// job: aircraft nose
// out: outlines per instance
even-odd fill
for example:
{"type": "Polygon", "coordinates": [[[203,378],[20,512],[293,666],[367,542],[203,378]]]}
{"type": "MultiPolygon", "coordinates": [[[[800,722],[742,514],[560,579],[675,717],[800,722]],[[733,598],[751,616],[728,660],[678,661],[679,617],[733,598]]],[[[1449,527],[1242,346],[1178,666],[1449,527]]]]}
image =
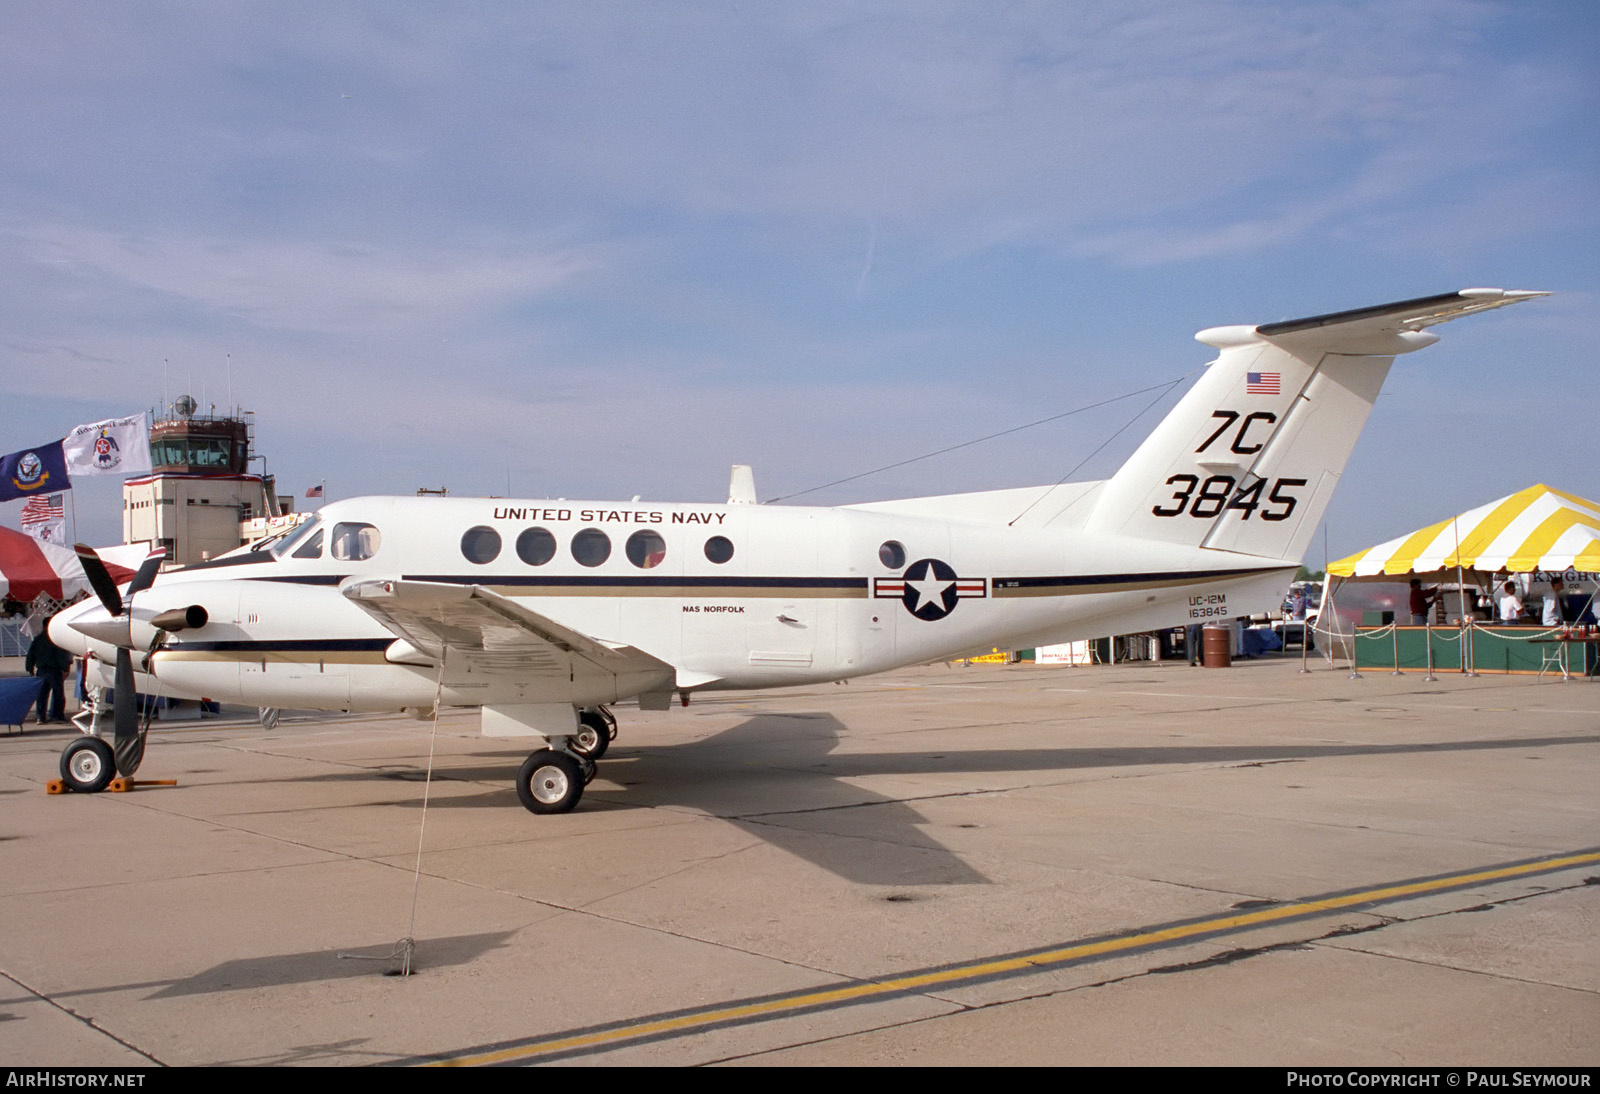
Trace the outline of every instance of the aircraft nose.
{"type": "Polygon", "coordinates": [[[88,652],[88,636],[76,627],[78,623],[97,618],[109,623],[110,619],[104,608],[96,604],[87,603],[74,608],[69,608],[55,615],[49,622],[48,631],[50,641],[60,648],[78,656],[85,656],[88,652]]]}

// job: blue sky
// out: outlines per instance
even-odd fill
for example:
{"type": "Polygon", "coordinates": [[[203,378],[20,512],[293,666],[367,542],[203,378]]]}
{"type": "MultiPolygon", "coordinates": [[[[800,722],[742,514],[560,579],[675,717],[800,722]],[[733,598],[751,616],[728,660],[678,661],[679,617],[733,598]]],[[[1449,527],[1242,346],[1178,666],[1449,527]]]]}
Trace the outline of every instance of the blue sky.
{"type": "MultiPolygon", "coordinates": [[[[0,451],[14,450],[181,393],[256,411],[258,446],[286,493],[326,479],[331,497],[448,486],[453,494],[721,500],[731,462],[752,462],[763,498],[791,492],[1190,373],[1209,358],[1192,333],[1220,323],[1258,323],[1478,285],[1555,290],[1560,295],[1440,328],[1441,345],[1398,362],[1327,517],[1335,557],[1539,481],[1595,497],[1600,267],[1600,7],[1587,2],[1189,0],[1140,3],[173,3],[41,5],[5,1],[0,53],[0,278],[0,451]]],[[[1141,399],[812,495],[820,503],[1056,481],[1129,420],[1141,399]]],[[[118,490],[99,481],[76,491],[80,536],[103,543],[120,536],[118,490]]],[[[1104,477],[1154,422],[1154,411],[1073,477],[1104,477]]]]}

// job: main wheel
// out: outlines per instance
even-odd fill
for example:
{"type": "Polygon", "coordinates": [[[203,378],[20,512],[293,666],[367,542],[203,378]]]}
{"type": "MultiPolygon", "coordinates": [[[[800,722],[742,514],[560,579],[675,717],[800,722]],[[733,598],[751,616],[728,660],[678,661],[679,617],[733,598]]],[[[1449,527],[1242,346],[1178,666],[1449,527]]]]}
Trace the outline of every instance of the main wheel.
{"type": "Polygon", "coordinates": [[[598,711],[580,711],[577,731],[571,738],[569,744],[573,752],[591,761],[598,761],[603,757],[608,749],[611,739],[610,727],[598,711]]]}
{"type": "Polygon", "coordinates": [[[98,737],[82,736],[69,743],[62,752],[59,768],[64,784],[73,791],[89,793],[100,792],[107,787],[115,775],[115,759],[112,747],[98,737]]]}
{"type": "Polygon", "coordinates": [[[571,811],[581,798],[586,781],[583,768],[578,759],[566,753],[545,749],[532,753],[519,769],[517,788],[519,800],[530,811],[537,814],[556,814],[571,811]]]}

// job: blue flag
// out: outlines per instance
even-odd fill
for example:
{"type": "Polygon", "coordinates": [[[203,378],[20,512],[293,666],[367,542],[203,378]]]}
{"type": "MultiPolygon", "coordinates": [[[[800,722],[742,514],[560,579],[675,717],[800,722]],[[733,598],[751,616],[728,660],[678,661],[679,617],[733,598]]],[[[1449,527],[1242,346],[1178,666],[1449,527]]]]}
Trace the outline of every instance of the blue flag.
{"type": "Polygon", "coordinates": [[[62,444],[59,440],[45,445],[8,454],[0,458],[0,502],[50,493],[70,488],[62,444]]]}

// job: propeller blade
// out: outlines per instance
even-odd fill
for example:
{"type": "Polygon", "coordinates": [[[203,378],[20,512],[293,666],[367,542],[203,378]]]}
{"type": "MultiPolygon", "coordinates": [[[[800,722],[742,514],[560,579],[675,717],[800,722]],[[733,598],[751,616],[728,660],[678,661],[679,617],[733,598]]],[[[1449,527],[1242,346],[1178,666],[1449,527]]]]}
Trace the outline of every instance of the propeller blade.
{"type": "Polygon", "coordinates": [[[76,544],[74,549],[91,587],[101,603],[111,616],[120,616],[123,612],[123,601],[115,583],[101,559],[93,549],[83,544],[76,544]]]}
{"type": "Polygon", "coordinates": [[[136,572],[128,588],[129,597],[150,587],[153,583],[166,557],[165,548],[157,548],[147,557],[136,572]]]}
{"type": "Polygon", "coordinates": [[[124,777],[131,776],[140,766],[144,750],[144,736],[139,732],[137,702],[134,681],[134,671],[130,651],[119,647],[115,667],[113,716],[115,761],[118,774],[124,777]]]}

